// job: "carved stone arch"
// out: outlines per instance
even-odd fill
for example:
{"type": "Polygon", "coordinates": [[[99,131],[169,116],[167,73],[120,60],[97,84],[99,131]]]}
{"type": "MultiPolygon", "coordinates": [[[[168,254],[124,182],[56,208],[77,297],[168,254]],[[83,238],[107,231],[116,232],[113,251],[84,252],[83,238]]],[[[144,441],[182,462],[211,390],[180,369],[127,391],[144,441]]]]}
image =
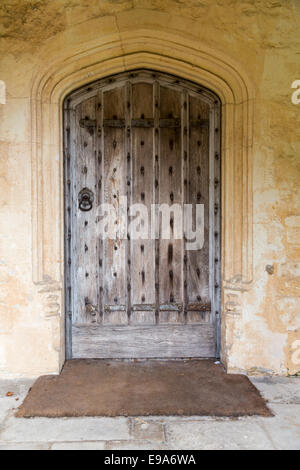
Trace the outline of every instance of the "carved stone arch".
{"type": "MultiPolygon", "coordinates": [[[[209,89],[219,96],[222,103],[222,333],[223,360],[226,364],[226,321],[235,321],[235,317],[242,314],[242,297],[252,281],[252,163],[254,87],[240,66],[227,57],[190,40],[168,32],[161,39],[155,30],[140,31],[123,33],[121,40],[118,34],[102,37],[100,45],[90,44],[63,56],[51,58],[36,76],[32,88],[32,224],[33,256],[32,265],[34,282],[41,286],[41,292],[47,292],[48,286],[54,285],[61,294],[52,310],[49,304],[45,316],[58,315],[63,319],[64,302],[62,285],[64,281],[63,184],[62,108],[64,98],[73,90],[103,77],[131,70],[144,68],[169,73],[194,82],[209,89]]],[[[64,360],[63,338],[59,362],[64,360]]],[[[63,331],[63,320],[59,325],[63,331]]]]}

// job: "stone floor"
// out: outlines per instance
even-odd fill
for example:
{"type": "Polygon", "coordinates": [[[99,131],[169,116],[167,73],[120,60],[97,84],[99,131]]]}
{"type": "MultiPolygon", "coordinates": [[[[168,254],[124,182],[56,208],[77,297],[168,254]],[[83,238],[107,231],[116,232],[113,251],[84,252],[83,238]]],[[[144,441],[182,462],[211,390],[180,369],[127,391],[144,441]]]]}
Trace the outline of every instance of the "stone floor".
{"type": "Polygon", "coordinates": [[[54,419],[39,418],[31,419],[18,419],[14,417],[14,409],[22,402],[32,382],[27,380],[9,381],[0,381],[0,450],[64,450],[68,449],[89,450],[140,450],[164,450],[239,449],[243,450],[266,449],[300,450],[300,378],[259,377],[251,380],[269,401],[269,405],[275,414],[273,418],[252,417],[237,419],[220,419],[200,417],[187,417],[91,418],[76,418],[54,419]],[[13,396],[6,396],[7,392],[12,392],[13,396]]]}

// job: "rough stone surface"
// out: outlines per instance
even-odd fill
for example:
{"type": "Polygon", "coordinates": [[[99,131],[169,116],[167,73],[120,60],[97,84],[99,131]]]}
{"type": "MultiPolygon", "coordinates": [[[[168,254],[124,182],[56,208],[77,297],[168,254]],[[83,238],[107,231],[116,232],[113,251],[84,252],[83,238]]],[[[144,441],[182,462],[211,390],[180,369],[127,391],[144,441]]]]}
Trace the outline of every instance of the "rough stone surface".
{"type": "Polygon", "coordinates": [[[134,441],[112,442],[108,442],[106,446],[106,450],[168,450],[169,446],[165,443],[159,443],[156,441],[152,442],[146,441],[140,441],[136,440],[134,441]]]}
{"type": "Polygon", "coordinates": [[[272,404],[272,409],[276,416],[270,420],[259,421],[267,433],[273,444],[277,450],[300,450],[300,405],[272,404]]]}
{"type": "Polygon", "coordinates": [[[271,403],[288,404],[300,405],[300,378],[268,377],[260,377],[258,378],[252,378],[251,380],[254,385],[258,388],[265,399],[271,403]]]}
{"type": "Polygon", "coordinates": [[[195,450],[249,450],[253,449],[268,450],[273,450],[274,448],[272,443],[257,422],[241,421],[218,421],[208,422],[210,421],[169,424],[167,431],[167,438],[173,449],[177,449],[186,450],[190,449],[195,450]]]}
{"type": "Polygon", "coordinates": [[[0,380],[0,430],[1,428],[1,424],[5,419],[10,411],[14,411],[22,402],[27,394],[28,390],[33,383],[33,380],[28,380],[23,379],[18,381],[6,380],[0,380]],[[12,396],[7,396],[7,394],[12,394],[12,396]]]}
{"type": "Polygon", "coordinates": [[[38,443],[39,444],[33,443],[1,443],[0,441],[0,451],[17,451],[44,450],[50,450],[51,447],[50,444],[46,444],[38,443]]]}
{"type": "MultiPolygon", "coordinates": [[[[244,146],[253,144],[253,229],[254,241],[253,264],[253,281],[236,290],[237,279],[229,279],[233,284],[232,295],[228,297],[229,304],[236,304],[236,310],[225,316],[222,331],[228,369],[255,375],[292,375],[300,373],[299,267],[300,259],[300,143],[297,133],[300,123],[300,105],[292,104],[292,82],[299,79],[300,17],[300,0],[222,0],[215,2],[208,0],[102,0],[7,0],[0,5],[0,79],[6,83],[6,104],[0,104],[1,215],[0,220],[1,245],[0,258],[0,376],[5,377],[29,377],[59,372],[64,359],[62,273],[62,255],[55,255],[52,268],[42,273],[37,283],[33,283],[33,255],[40,250],[34,244],[36,231],[32,230],[32,172],[35,168],[31,144],[37,137],[32,133],[31,94],[36,77],[43,79],[43,74],[61,60],[67,65],[69,58],[76,58],[70,66],[70,73],[77,71],[77,57],[88,48],[101,45],[104,36],[122,40],[119,55],[132,52],[130,41],[122,39],[138,31],[144,37],[166,38],[169,33],[177,36],[171,51],[153,41],[141,40],[140,49],[145,50],[157,47],[156,55],[173,56],[181,43],[188,38],[193,47],[183,60],[194,65],[194,52],[206,47],[233,63],[237,76],[242,73],[248,77],[255,91],[253,128],[253,142],[245,142],[244,146]],[[265,270],[268,265],[273,267],[273,275],[265,270]]],[[[45,258],[42,265],[50,266],[49,259],[53,258],[52,243],[62,246],[58,233],[63,231],[53,223],[53,229],[44,233],[45,258]]],[[[58,123],[54,120],[44,146],[55,161],[59,173],[59,156],[53,153],[50,136],[58,123]]],[[[53,206],[50,200],[45,216],[57,220],[56,214],[61,208],[59,199],[53,206]]],[[[50,172],[51,189],[46,196],[62,182],[56,182],[46,164],[45,172],[50,172]]],[[[99,59],[105,61],[111,54],[108,46],[99,59]]],[[[85,74],[85,83],[93,80],[95,72],[85,74]]],[[[55,104],[44,103],[49,113],[55,104]]],[[[41,220],[38,231],[44,232],[41,220]]],[[[40,166],[37,170],[40,179],[40,166]]]]}
{"type": "Polygon", "coordinates": [[[93,450],[104,450],[105,448],[105,442],[66,442],[62,443],[56,443],[51,446],[51,450],[55,451],[59,450],[63,451],[68,450],[72,451],[73,450],[82,450],[86,451],[93,450]]]}
{"type": "Polygon", "coordinates": [[[162,424],[154,422],[150,420],[140,419],[142,418],[138,418],[134,420],[134,428],[133,432],[134,434],[134,438],[139,440],[162,441],[164,440],[164,429],[162,424]]]}

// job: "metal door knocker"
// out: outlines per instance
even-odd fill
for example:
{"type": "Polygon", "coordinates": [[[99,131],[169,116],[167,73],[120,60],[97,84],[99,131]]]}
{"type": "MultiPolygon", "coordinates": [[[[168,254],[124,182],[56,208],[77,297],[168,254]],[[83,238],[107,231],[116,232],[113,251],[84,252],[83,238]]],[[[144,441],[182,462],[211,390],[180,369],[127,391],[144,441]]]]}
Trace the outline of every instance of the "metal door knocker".
{"type": "Polygon", "coordinates": [[[79,204],[79,209],[82,211],[86,212],[91,210],[93,206],[94,196],[92,191],[87,188],[85,188],[81,190],[78,196],[79,204]]]}

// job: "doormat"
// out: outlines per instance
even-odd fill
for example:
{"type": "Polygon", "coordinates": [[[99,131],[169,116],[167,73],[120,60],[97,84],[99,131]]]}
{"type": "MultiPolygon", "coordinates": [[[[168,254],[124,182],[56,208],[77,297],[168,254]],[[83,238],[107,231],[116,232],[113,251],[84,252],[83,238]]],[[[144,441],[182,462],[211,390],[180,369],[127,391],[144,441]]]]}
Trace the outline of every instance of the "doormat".
{"type": "Polygon", "coordinates": [[[65,365],[60,376],[43,376],[37,379],[17,413],[16,417],[63,417],[104,416],[108,417],[123,416],[193,416],[236,417],[257,415],[268,416],[272,415],[260,393],[245,375],[227,375],[221,364],[216,364],[211,360],[179,360],[167,361],[149,360],[141,361],[87,360],[69,360],[65,365]]]}

